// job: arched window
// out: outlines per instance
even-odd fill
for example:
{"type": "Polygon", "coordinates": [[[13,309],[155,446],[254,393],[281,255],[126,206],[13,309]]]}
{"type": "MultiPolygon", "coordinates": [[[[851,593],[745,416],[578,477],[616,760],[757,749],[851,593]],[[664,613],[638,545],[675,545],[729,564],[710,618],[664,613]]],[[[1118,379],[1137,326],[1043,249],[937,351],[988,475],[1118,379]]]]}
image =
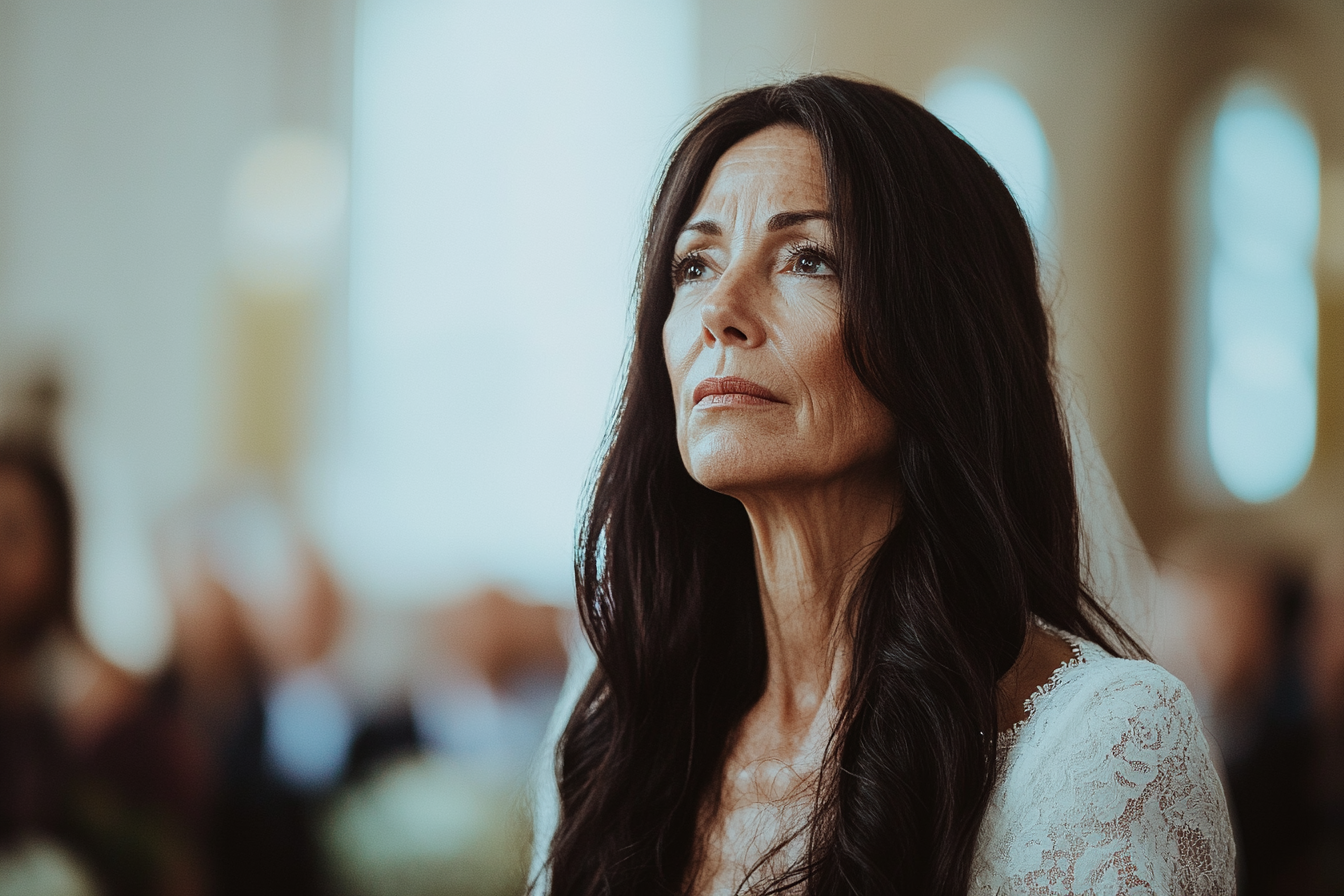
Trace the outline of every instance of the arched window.
{"type": "Polygon", "coordinates": [[[1013,194],[1032,230],[1039,247],[1053,246],[1054,212],[1054,175],[1051,154],[1045,135],[1031,107],[1022,95],[1006,81],[991,72],[970,68],[958,68],[943,73],[933,83],[926,97],[925,106],[971,144],[1000,174],[1013,194]]]}
{"type": "Polygon", "coordinates": [[[1310,127],[1271,87],[1256,78],[1237,81],[1222,99],[1207,138],[1206,185],[1197,219],[1204,276],[1196,279],[1196,302],[1202,306],[1202,367],[1204,439],[1208,460],[1224,488],[1245,502],[1265,502],[1287,493],[1302,479],[1311,464],[1316,434],[1317,301],[1313,270],[1319,220],[1320,168],[1316,144],[1310,127]]]}

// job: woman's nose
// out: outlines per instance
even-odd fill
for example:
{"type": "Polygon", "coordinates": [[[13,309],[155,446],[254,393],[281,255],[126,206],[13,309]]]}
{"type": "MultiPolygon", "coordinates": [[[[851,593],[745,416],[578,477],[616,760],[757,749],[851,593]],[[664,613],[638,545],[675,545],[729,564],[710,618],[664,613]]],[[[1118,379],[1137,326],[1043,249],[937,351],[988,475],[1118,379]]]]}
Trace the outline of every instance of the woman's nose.
{"type": "Polygon", "coordinates": [[[730,271],[719,282],[701,307],[702,327],[701,337],[705,345],[711,348],[718,344],[743,348],[755,347],[763,342],[764,330],[756,306],[756,286],[749,282],[747,278],[730,271]]]}

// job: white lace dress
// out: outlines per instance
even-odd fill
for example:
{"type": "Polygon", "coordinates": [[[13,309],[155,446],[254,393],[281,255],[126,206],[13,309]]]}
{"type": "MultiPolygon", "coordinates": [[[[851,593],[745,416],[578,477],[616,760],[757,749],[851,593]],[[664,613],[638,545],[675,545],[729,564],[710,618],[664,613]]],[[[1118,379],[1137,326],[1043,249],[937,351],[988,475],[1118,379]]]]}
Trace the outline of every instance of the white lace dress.
{"type": "MultiPolygon", "coordinates": [[[[982,824],[972,872],[971,896],[1130,896],[1220,896],[1234,893],[1234,848],[1225,800],[1190,693],[1176,678],[1152,663],[1116,658],[1095,645],[1058,632],[1073,644],[1075,656],[1028,700],[1028,717],[999,740],[999,777],[982,824]]],[[[552,765],[543,761],[537,765],[533,878],[542,882],[537,892],[547,893],[544,853],[559,812],[552,765]]],[[[571,671],[547,741],[548,758],[593,666],[592,654],[581,652],[571,671]]]]}
{"type": "Polygon", "coordinates": [[[1234,848],[1226,804],[1192,698],[1180,681],[1152,663],[1113,657],[1092,643],[1070,638],[1076,655],[1027,701],[1028,717],[1000,739],[1000,774],[981,828],[972,875],[972,896],[1036,896],[1040,894],[1145,894],[1193,896],[1234,893],[1234,848]]]}

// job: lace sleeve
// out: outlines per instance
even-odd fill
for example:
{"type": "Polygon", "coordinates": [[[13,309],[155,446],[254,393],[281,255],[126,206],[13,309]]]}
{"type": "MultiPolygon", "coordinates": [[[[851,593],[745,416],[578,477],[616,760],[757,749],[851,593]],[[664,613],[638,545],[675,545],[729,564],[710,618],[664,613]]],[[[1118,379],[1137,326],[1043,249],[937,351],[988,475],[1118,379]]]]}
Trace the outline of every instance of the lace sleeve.
{"type": "Polygon", "coordinates": [[[1082,663],[1094,668],[1038,710],[1007,758],[981,837],[972,892],[1014,894],[1136,894],[1212,896],[1234,892],[1233,843],[1223,794],[1190,694],[1175,678],[1147,662],[1082,663]]]}

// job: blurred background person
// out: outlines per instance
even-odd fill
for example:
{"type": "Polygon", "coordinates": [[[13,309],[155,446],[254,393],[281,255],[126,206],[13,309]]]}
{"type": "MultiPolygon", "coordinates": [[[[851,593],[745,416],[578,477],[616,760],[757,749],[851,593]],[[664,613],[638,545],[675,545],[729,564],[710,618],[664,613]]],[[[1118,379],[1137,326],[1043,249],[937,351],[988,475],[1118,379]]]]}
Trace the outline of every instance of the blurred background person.
{"type": "Polygon", "coordinates": [[[180,705],[208,753],[210,782],[204,837],[212,891],[221,894],[317,894],[329,892],[315,829],[323,799],[339,781],[349,745],[352,722],[344,699],[323,663],[342,627],[342,605],[333,582],[264,490],[254,487],[209,504],[201,512],[175,523],[179,530],[169,546],[176,642],[171,672],[180,682],[180,705]]]}
{"type": "Polygon", "coordinates": [[[1341,786],[1344,746],[1341,736],[1341,668],[1344,664],[1344,607],[1340,601],[1336,548],[1304,569],[1278,568],[1262,580],[1261,649],[1246,652],[1262,659],[1260,673],[1244,683],[1243,699],[1251,711],[1243,722],[1238,752],[1228,763],[1229,781],[1239,809],[1248,893],[1334,894],[1344,891],[1344,790],[1341,786]]]}
{"type": "MultiPolygon", "coordinates": [[[[72,507],[62,480],[48,460],[33,451],[0,443],[0,639],[0,752],[0,820],[0,834],[8,863],[14,861],[26,838],[42,837],[68,841],[70,833],[65,813],[69,777],[67,751],[53,707],[45,701],[39,670],[40,651],[58,628],[70,629],[73,619],[71,574],[73,543],[72,507]]],[[[87,874],[72,857],[72,874],[87,874]]]]}
{"type": "Polygon", "coordinates": [[[1321,552],[1312,572],[1310,602],[1304,627],[1304,669],[1312,718],[1310,774],[1313,781],[1312,820],[1307,838],[1305,877],[1322,892],[1344,892],[1344,539],[1338,539],[1321,552]]]}
{"type": "Polygon", "coordinates": [[[1276,572],[1271,557],[1261,550],[1204,533],[1191,533],[1166,550],[1161,571],[1167,589],[1163,594],[1168,625],[1179,627],[1179,636],[1161,660],[1192,687],[1226,765],[1238,763],[1251,748],[1257,735],[1259,713],[1269,691],[1279,649],[1273,589],[1276,572]]]}
{"type": "Polygon", "coordinates": [[[229,894],[364,892],[395,884],[397,892],[453,892],[451,881],[461,878],[466,892],[507,892],[520,881],[527,836],[520,784],[540,740],[568,660],[562,639],[565,616],[556,606],[521,601],[499,587],[461,596],[446,607],[401,614],[361,613],[348,606],[325,563],[272,491],[252,481],[186,509],[165,527],[164,551],[175,611],[175,648],[167,676],[176,682],[180,707],[210,756],[204,846],[212,893],[229,894]]]}
{"type": "Polygon", "coordinates": [[[0,435],[0,879],[12,891],[129,894],[196,894],[204,891],[193,840],[200,809],[199,768],[184,732],[157,692],[95,654],[83,641],[74,622],[75,508],[48,434],[30,429],[0,435]]]}
{"type": "Polygon", "coordinates": [[[1340,685],[1344,607],[1339,603],[1338,548],[1330,545],[1317,557],[1260,548],[1235,533],[1205,531],[1188,534],[1166,552],[1167,612],[1182,631],[1181,652],[1163,658],[1190,682],[1207,712],[1206,722],[1222,754],[1225,781],[1236,816],[1243,893],[1331,894],[1344,888],[1344,837],[1341,832],[1341,798],[1340,685]]]}

